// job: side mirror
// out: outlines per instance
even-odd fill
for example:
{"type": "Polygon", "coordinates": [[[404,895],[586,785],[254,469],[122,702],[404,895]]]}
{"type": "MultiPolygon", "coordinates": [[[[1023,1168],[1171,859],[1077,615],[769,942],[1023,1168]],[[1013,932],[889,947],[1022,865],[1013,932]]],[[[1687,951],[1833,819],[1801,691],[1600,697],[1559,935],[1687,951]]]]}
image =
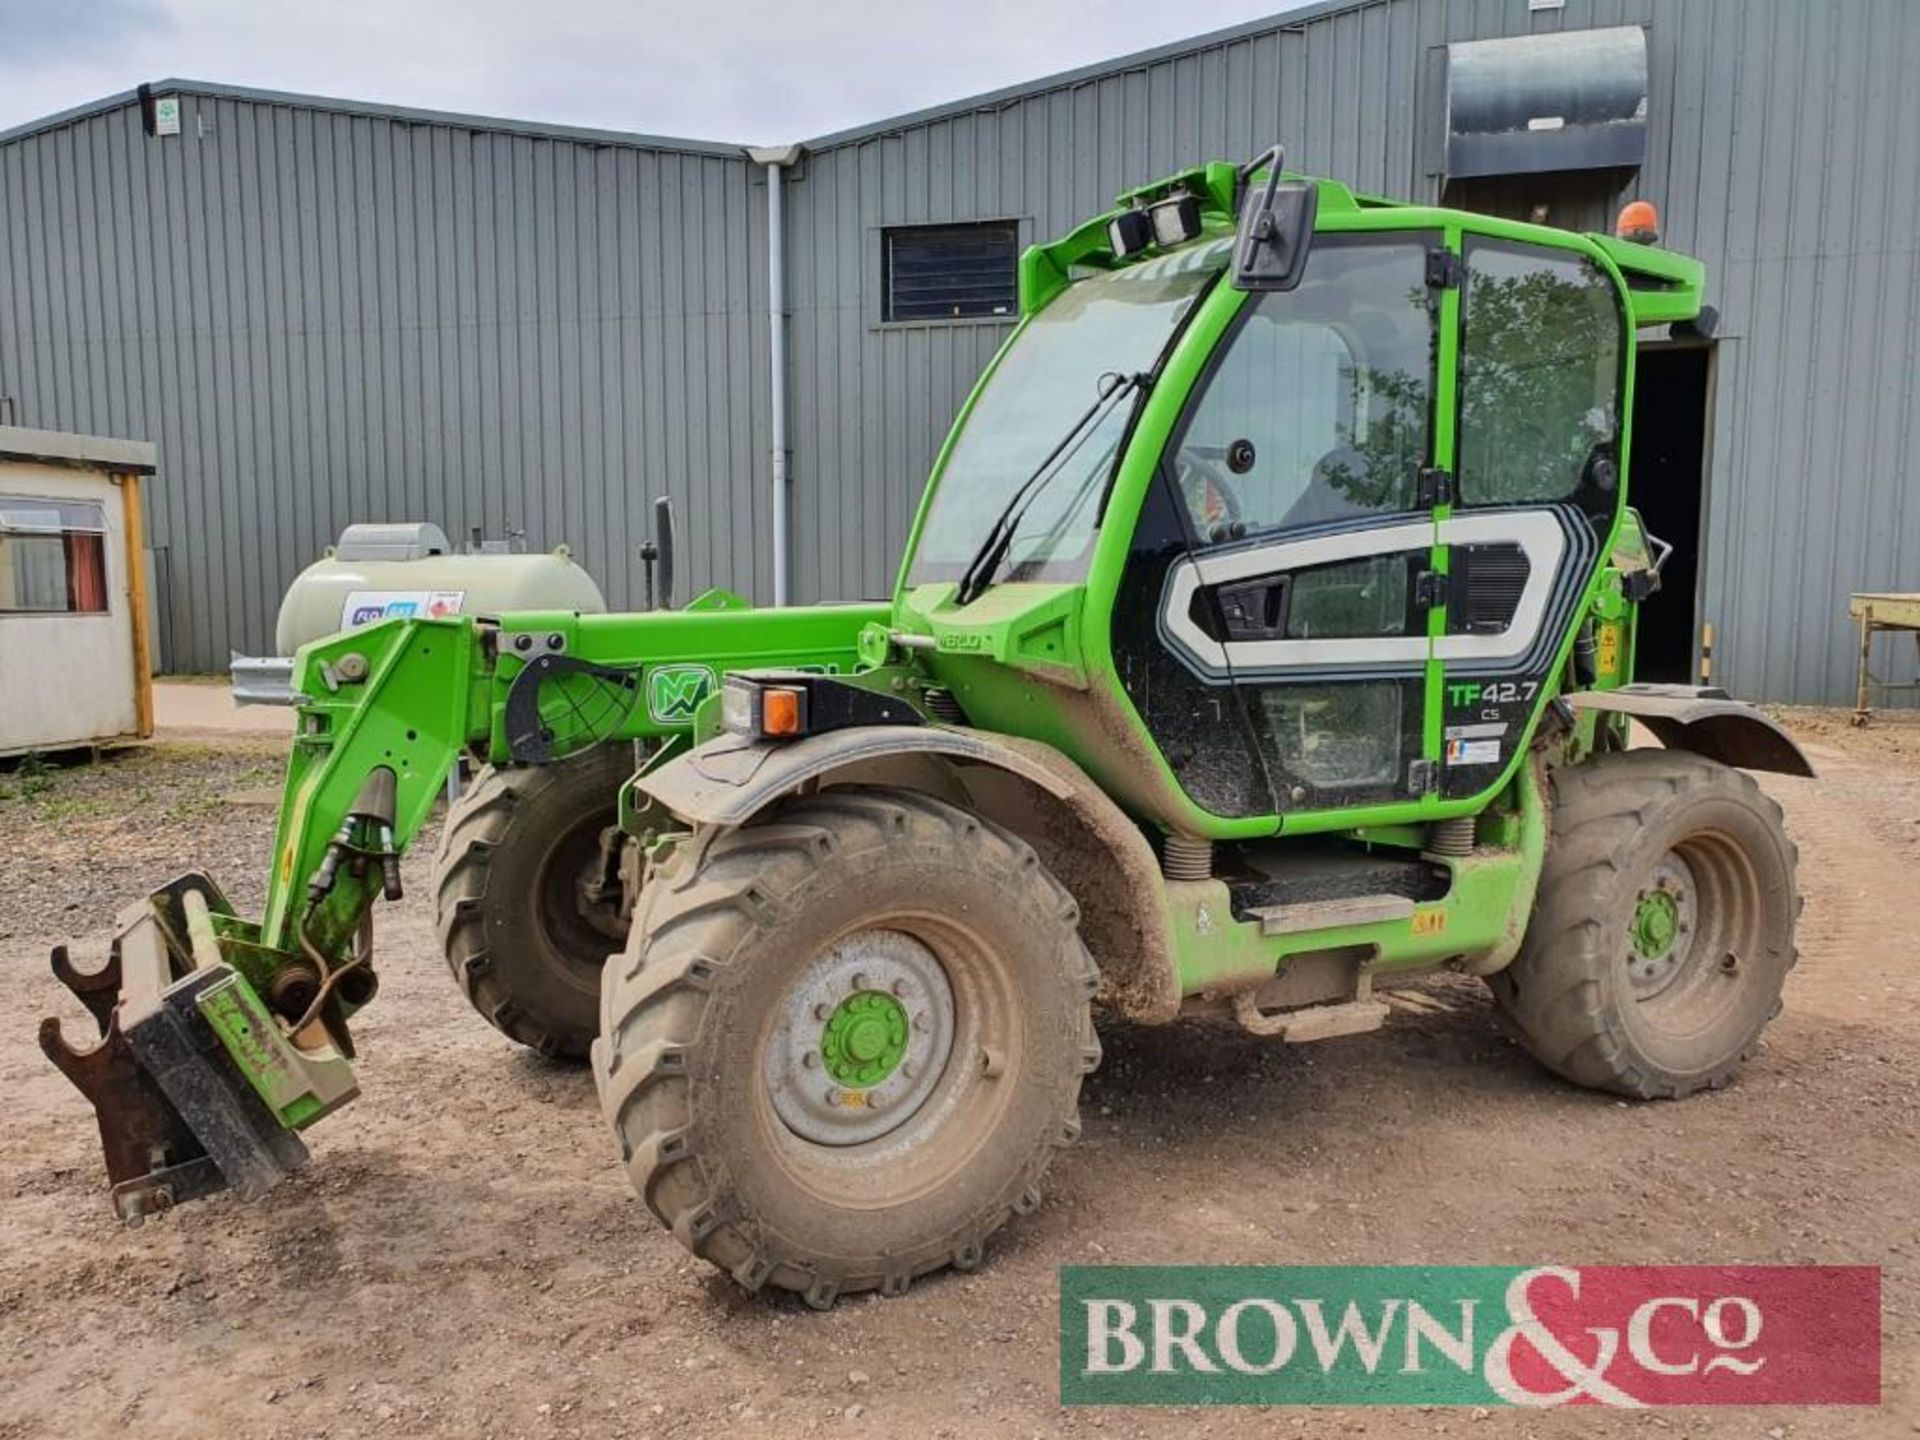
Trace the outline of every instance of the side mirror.
{"type": "Polygon", "coordinates": [[[654,500],[656,540],[648,539],[642,543],[638,552],[644,566],[646,610],[671,609],[673,605],[674,561],[674,532],[672,502],[669,497],[663,496],[654,500]],[[659,567],[659,590],[656,604],[655,577],[656,562],[659,567]]]}
{"type": "Polygon", "coordinates": [[[659,548],[659,597],[661,609],[674,608],[674,516],[671,497],[661,496],[654,501],[656,515],[655,530],[659,548]]]}
{"type": "Polygon", "coordinates": [[[1242,187],[1263,167],[1268,173],[1259,191],[1246,190],[1241,198],[1232,279],[1234,287],[1245,291],[1290,290],[1299,284],[1311,246],[1317,206],[1317,189],[1311,180],[1282,180],[1284,149],[1279,145],[1248,163],[1239,171],[1242,187]]]}

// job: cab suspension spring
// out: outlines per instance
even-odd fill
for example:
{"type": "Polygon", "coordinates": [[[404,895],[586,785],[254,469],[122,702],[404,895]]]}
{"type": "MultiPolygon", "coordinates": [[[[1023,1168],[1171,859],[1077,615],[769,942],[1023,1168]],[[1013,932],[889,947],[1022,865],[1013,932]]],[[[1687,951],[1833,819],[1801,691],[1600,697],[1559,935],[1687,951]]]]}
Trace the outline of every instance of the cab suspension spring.
{"type": "Polygon", "coordinates": [[[968,718],[952,691],[943,687],[929,687],[924,693],[926,708],[931,717],[942,724],[955,725],[967,725],[968,718]]]}
{"type": "Polygon", "coordinates": [[[1203,881],[1212,877],[1212,841],[1203,837],[1169,833],[1164,837],[1161,860],[1164,875],[1171,881],[1203,881]]]}

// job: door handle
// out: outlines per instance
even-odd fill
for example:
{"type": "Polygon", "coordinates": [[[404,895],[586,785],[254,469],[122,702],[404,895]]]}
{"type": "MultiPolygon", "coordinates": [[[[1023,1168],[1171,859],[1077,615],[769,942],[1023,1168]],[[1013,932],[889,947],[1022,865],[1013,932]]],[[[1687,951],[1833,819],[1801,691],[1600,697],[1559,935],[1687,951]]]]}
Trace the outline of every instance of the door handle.
{"type": "Polygon", "coordinates": [[[1220,586],[1217,592],[1225,639],[1229,641],[1254,641],[1279,639],[1285,636],[1289,578],[1285,576],[1267,576],[1220,586]]]}

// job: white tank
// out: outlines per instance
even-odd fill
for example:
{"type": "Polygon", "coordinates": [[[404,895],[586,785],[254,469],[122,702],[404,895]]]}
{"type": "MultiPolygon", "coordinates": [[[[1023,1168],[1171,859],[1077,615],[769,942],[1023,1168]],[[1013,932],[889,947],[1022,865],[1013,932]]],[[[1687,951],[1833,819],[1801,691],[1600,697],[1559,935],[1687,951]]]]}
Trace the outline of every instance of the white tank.
{"type": "Polygon", "coordinates": [[[546,554],[456,553],[439,527],[427,522],[349,525],[335,547],[295,578],[280,606],[276,629],[277,655],[290,656],[303,643],[383,618],[551,610],[602,613],[607,609],[603,593],[563,545],[546,554]]]}

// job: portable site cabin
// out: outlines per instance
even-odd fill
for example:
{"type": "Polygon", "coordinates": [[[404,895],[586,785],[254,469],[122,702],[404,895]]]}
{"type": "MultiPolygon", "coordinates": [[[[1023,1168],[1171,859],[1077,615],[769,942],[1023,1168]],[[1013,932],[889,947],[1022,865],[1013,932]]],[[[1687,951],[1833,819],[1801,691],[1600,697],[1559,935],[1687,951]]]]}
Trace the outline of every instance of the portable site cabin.
{"type": "Polygon", "coordinates": [[[0,426],[0,755],[65,748],[151,735],[153,727],[147,591],[143,567],[140,484],[156,468],[156,447],[150,443],[0,426]]]}

